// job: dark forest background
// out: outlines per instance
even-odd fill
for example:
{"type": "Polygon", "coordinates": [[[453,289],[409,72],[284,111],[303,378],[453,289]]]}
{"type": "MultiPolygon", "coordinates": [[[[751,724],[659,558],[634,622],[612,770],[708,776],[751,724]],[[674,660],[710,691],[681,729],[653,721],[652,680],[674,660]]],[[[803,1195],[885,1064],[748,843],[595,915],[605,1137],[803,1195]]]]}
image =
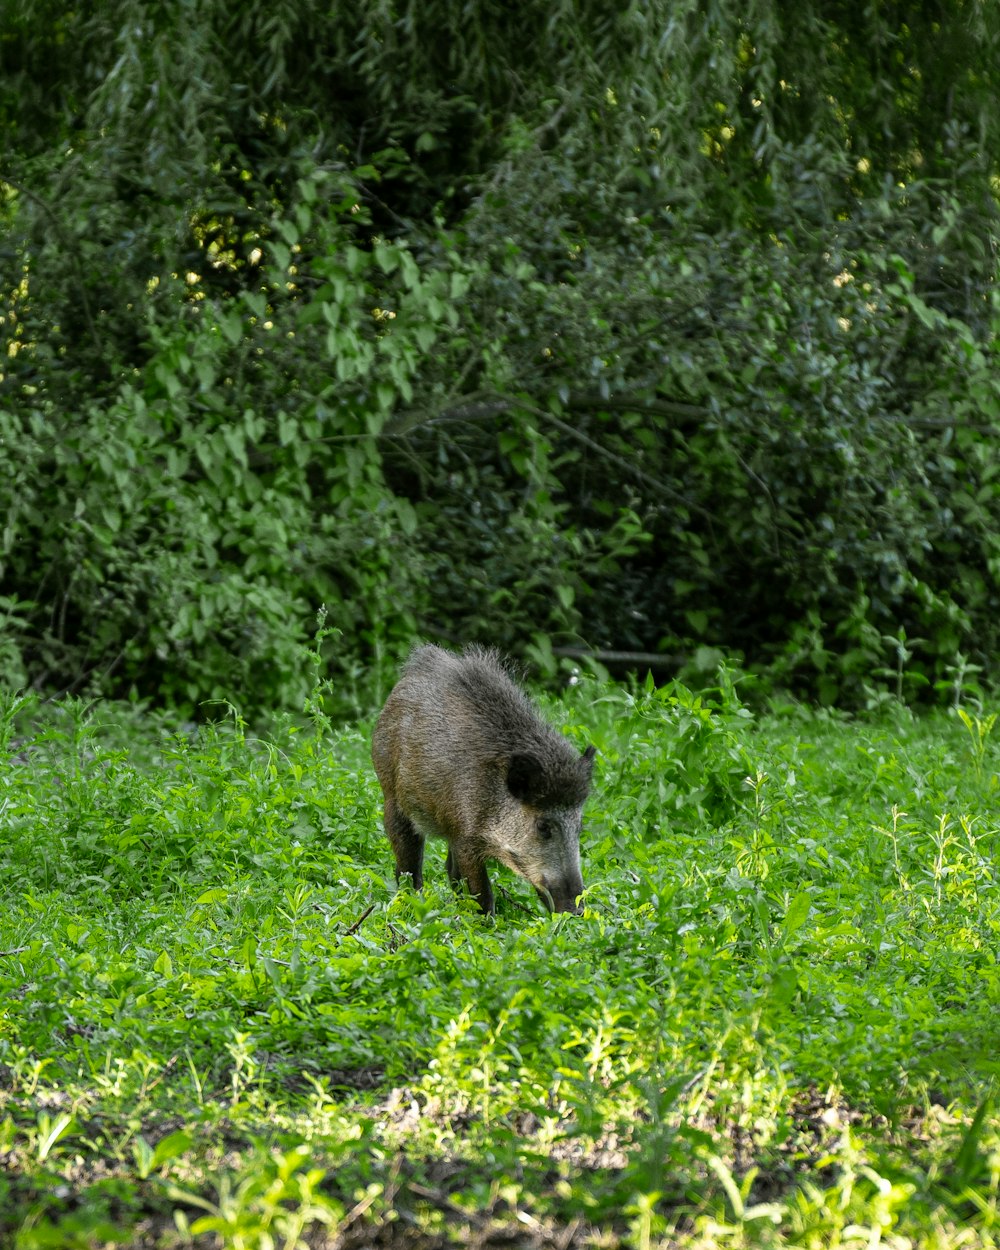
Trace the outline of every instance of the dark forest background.
{"type": "Polygon", "coordinates": [[[665,671],[725,651],[773,687],[851,707],[880,692],[939,699],[989,674],[1000,640],[1000,304],[997,293],[1000,12],[995,4],[650,0],[634,3],[416,0],[62,3],[15,0],[0,31],[0,674],[7,685],[139,697],[184,708],[225,697],[248,709],[299,707],[315,676],[306,653],[324,603],[335,713],[369,707],[414,638],[491,641],[554,674],[567,649],[658,653],[665,671]]]}

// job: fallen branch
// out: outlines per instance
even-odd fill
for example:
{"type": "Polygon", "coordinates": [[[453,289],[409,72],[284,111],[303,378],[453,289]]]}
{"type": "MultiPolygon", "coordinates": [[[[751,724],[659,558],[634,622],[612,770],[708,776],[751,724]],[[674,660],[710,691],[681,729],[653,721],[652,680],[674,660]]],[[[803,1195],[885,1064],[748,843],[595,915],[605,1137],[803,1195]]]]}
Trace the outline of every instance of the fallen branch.
{"type": "Polygon", "coordinates": [[[373,902],[361,915],[356,922],[346,930],[344,936],[348,936],[352,935],[358,931],[364,921],[375,909],[376,904],[373,902]]]}

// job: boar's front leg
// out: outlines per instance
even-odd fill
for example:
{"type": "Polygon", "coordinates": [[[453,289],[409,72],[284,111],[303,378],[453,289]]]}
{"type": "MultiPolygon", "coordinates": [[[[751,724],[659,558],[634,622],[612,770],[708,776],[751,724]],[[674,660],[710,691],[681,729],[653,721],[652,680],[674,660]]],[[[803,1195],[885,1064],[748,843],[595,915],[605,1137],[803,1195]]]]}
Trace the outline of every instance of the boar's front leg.
{"type": "Polygon", "coordinates": [[[423,884],[422,870],[424,847],[424,837],[415,827],[410,818],[403,813],[395,800],[386,797],[384,807],[384,821],[386,833],[392,847],[396,863],[396,879],[398,883],[403,875],[411,876],[414,888],[421,889],[423,884]]]}
{"type": "Polygon", "coordinates": [[[494,915],[495,907],[494,896],[484,863],[472,854],[459,852],[454,845],[449,845],[446,863],[447,872],[454,887],[459,890],[463,882],[467,885],[471,896],[476,898],[485,915],[494,915]]]}

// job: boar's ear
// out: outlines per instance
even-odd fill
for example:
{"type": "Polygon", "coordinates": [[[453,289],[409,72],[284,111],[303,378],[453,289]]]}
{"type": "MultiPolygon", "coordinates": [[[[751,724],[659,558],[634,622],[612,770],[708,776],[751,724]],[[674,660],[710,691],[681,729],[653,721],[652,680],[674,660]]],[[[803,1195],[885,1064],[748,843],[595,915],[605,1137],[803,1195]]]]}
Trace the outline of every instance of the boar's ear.
{"type": "Polygon", "coordinates": [[[514,754],[510,757],[507,776],[507,787],[512,796],[522,802],[528,802],[538,791],[543,778],[543,771],[541,763],[536,757],[530,754],[514,754]]]}
{"type": "Polygon", "coordinates": [[[592,772],[594,758],[596,754],[596,747],[591,743],[582,754],[582,759],[586,766],[588,775],[592,772]]]}

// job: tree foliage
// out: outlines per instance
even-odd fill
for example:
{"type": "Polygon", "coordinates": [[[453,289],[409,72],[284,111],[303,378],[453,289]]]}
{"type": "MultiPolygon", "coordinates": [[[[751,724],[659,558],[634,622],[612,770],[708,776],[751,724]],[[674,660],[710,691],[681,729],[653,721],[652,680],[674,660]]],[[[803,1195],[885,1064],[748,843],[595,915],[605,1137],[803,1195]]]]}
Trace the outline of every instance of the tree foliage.
{"type": "Polygon", "coordinates": [[[854,699],[906,649],[911,680],[946,683],[958,665],[983,664],[999,643],[1000,503],[991,445],[1000,424],[996,278],[999,20],[988,5],[648,3],[358,3],[60,5],[24,0],[1,36],[0,307],[5,344],[0,394],[1,658],[7,681],[56,688],[129,690],[180,703],[231,696],[245,706],[301,702],[308,679],[302,651],[320,603],[340,638],[328,647],[343,710],[371,694],[365,677],[419,635],[482,637],[550,661],[555,643],[687,654],[709,643],[827,699],[854,699]]]}

